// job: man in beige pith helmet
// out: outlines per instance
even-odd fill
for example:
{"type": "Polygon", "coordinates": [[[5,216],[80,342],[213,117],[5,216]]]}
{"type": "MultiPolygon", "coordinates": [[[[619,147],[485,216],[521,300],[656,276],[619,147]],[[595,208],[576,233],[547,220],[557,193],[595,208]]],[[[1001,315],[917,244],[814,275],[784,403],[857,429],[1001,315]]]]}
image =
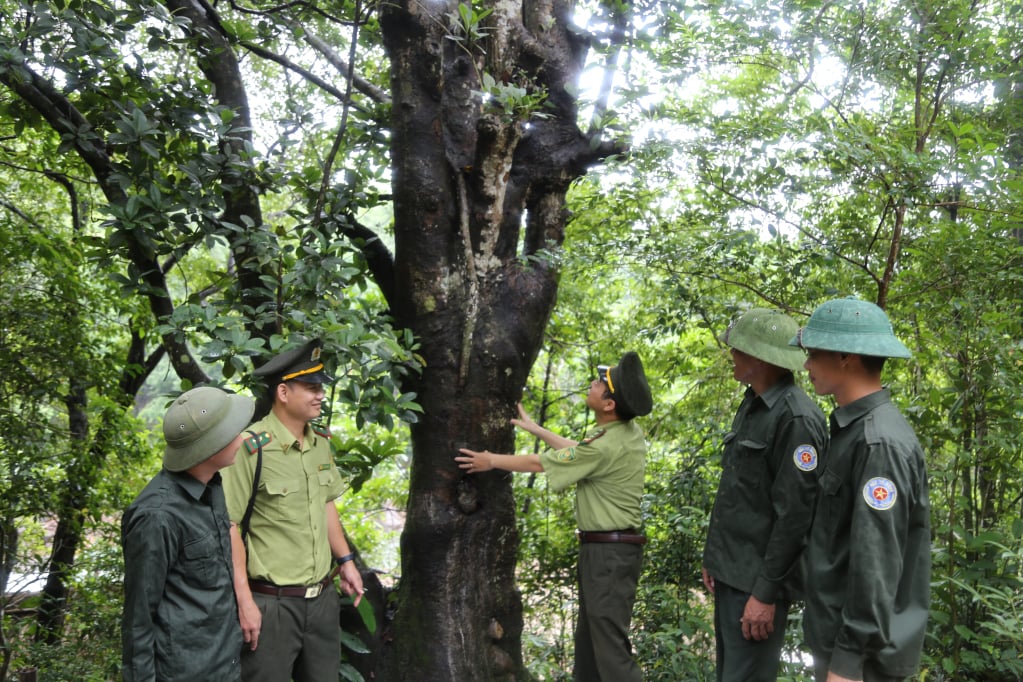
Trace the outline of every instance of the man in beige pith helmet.
{"type": "Polygon", "coordinates": [[[734,378],[747,388],[723,444],[722,473],[710,521],[704,554],[703,582],[715,599],[716,668],[718,682],[773,682],[777,677],[789,607],[799,595],[800,558],[810,524],[817,485],[818,464],[827,444],[827,429],[822,411],[795,382],[793,372],[803,365],[803,353],[787,344],[799,327],[795,321],[778,311],[756,307],[740,316],[719,339],[731,348],[734,378]]]}
{"type": "Polygon", "coordinates": [[[232,581],[232,559],[227,511],[219,471],[233,462],[242,441],[242,433],[253,413],[253,400],[211,387],[198,387],[184,393],[175,400],[164,417],[163,430],[166,443],[162,470],[152,479],[126,511],[122,520],[122,541],[125,563],[124,591],[125,601],[122,621],[123,679],[129,682],[157,680],[161,682],[207,680],[234,682],[240,681],[240,653],[242,641],[232,581]]]}

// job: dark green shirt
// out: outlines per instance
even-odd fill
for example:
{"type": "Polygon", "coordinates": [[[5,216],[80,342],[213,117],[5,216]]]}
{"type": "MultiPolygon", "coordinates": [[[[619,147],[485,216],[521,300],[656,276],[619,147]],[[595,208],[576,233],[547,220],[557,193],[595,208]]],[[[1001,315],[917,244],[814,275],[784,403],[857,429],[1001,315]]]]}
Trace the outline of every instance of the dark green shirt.
{"type": "Polygon", "coordinates": [[[125,603],[122,621],[123,677],[125,681],[195,682],[199,680],[240,681],[240,654],[243,643],[233,586],[229,524],[219,473],[206,485],[186,473],[163,470],[152,479],[126,511],[122,520],[122,541],[125,563],[125,603]]]}
{"type": "Polygon", "coordinates": [[[881,390],[835,410],[831,416],[831,437],[807,553],[808,573],[804,627],[806,642],[816,657],[830,661],[829,670],[851,679],[862,679],[863,662],[870,659],[881,673],[894,677],[912,676],[919,663],[928,617],[930,567],[930,526],[928,486],[924,454],[910,425],[891,402],[888,390],[881,390]]]}
{"type": "Polygon", "coordinates": [[[748,388],[733,421],[731,431],[726,435],[722,459],[722,474],[711,517],[704,553],[704,567],[713,578],[769,604],[781,599],[795,599],[801,581],[798,568],[812,516],[820,458],[827,444],[826,420],[820,409],[789,375],[761,395],[748,388]]]}

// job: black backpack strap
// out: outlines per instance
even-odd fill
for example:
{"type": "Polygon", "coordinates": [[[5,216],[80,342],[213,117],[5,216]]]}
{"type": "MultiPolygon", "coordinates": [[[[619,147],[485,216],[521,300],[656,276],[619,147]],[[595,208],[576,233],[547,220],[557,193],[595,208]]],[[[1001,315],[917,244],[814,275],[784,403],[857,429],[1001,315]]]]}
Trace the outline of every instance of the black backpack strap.
{"type": "Polygon", "coordinates": [[[261,474],[262,460],[262,441],[259,435],[251,431],[246,431],[253,436],[253,439],[258,446],[256,463],[250,497],[244,514],[239,525],[241,537],[244,545],[246,542],[250,522],[255,502],[256,495],[261,474]]]}

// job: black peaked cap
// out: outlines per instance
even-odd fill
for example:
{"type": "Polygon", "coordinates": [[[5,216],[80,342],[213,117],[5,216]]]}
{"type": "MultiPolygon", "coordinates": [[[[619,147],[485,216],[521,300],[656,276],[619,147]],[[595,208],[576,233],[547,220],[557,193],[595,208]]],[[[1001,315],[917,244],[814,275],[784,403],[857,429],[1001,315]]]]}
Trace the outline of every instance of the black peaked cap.
{"type": "Polygon", "coordinates": [[[652,409],[652,398],[645,373],[640,359],[637,353],[632,350],[624,354],[618,364],[608,370],[613,388],[612,394],[616,404],[616,410],[622,416],[630,417],[648,415],[652,409]]]}
{"type": "Polygon", "coordinates": [[[253,372],[254,376],[265,377],[269,383],[276,383],[294,380],[310,383],[330,383],[334,379],[323,371],[324,366],[320,358],[322,343],[321,339],[313,339],[299,346],[283,352],[275,356],[253,372]]]}

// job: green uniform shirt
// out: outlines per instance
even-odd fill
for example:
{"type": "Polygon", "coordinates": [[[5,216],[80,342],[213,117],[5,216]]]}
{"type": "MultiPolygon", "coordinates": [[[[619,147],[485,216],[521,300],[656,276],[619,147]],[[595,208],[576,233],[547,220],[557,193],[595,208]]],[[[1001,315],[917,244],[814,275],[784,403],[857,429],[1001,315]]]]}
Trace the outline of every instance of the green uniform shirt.
{"type": "Polygon", "coordinates": [[[831,416],[831,438],[807,551],[808,571],[804,625],[806,642],[816,657],[830,661],[830,670],[851,679],[861,679],[864,660],[873,661],[881,673],[894,677],[912,676],[919,663],[928,617],[930,567],[930,526],[928,488],[924,454],[910,426],[890,400],[889,391],[881,390],[835,410],[831,416]]]}
{"type": "Polygon", "coordinates": [[[751,594],[768,604],[797,598],[801,581],[799,563],[812,517],[820,459],[827,443],[826,421],[820,410],[789,375],[760,396],[748,389],[733,421],[731,431],[726,435],[722,457],[722,474],[711,517],[704,553],[704,566],[711,576],[737,590],[751,594]]]}
{"type": "Polygon", "coordinates": [[[126,682],[160,680],[164,682],[207,680],[238,681],[241,674],[239,658],[243,641],[233,587],[229,525],[219,473],[205,485],[187,473],[161,470],[128,508],[122,518],[122,542],[125,562],[124,593],[125,600],[122,620],[123,678],[126,682]]]}
{"type": "MultiPolygon", "coordinates": [[[[330,570],[332,557],[326,526],[326,505],[343,493],[343,483],[335,467],[327,437],[306,426],[302,446],[272,412],[249,429],[259,434],[265,432],[271,440],[263,446],[262,468],[247,538],[248,577],[281,585],[309,585],[323,579],[330,570]]],[[[233,465],[223,470],[227,507],[232,522],[241,523],[251,492],[257,453],[242,446],[233,465]]]]}
{"type": "Polygon", "coordinates": [[[558,492],[576,483],[576,513],[578,528],[588,531],[606,531],[639,528],[642,522],[641,507],[645,468],[646,443],[641,429],[633,420],[612,422],[588,434],[586,439],[574,446],[541,452],[540,459],[552,488],[558,492]]]}

